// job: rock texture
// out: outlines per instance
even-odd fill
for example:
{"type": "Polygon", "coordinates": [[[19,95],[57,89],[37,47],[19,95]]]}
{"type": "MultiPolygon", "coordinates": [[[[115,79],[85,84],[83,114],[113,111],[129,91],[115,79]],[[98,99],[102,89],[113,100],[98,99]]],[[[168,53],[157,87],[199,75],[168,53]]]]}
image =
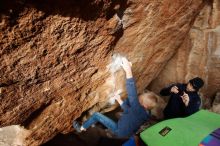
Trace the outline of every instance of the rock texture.
{"type": "MultiPolygon", "coordinates": [[[[113,63],[112,54],[118,53],[128,58],[133,64],[134,77],[136,78],[139,94],[154,79],[155,79],[183,42],[187,40],[188,33],[195,19],[206,3],[202,0],[169,0],[157,1],[135,0],[112,1],[110,0],[80,0],[32,1],[19,0],[11,2],[4,0],[0,3],[1,20],[0,25],[0,96],[0,123],[1,127],[14,124],[20,124],[25,126],[30,131],[30,135],[26,139],[26,145],[39,145],[49,140],[59,133],[67,133],[71,131],[72,120],[80,117],[84,112],[105,110],[108,106],[109,94],[120,90],[124,98],[126,94],[124,84],[125,78],[123,72],[118,65],[113,63]]],[[[118,57],[120,61],[120,55],[118,57]]]]}
{"type": "Polygon", "coordinates": [[[105,15],[110,15],[114,9],[108,13],[107,9],[112,7],[117,4],[111,2],[93,1],[83,1],[79,2],[75,1],[61,1],[35,2],[16,1],[15,6],[5,3],[1,20],[1,35],[0,64],[1,101],[0,110],[1,114],[0,121],[1,126],[5,126],[13,124],[21,124],[32,131],[27,140],[27,145],[38,145],[47,141],[60,132],[64,133],[71,131],[72,120],[80,116],[82,112],[90,108],[95,102],[94,100],[96,88],[101,85],[108,74],[102,73],[106,66],[109,57],[111,56],[112,48],[117,38],[113,33],[114,30],[117,25],[117,19],[107,19],[105,15]]]}
{"type": "Polygon", "coordinates": [[[217,91],[220,91],[220,40],[220,2],[217,0],[212,1],[214,2],[208,1],[195,21],[188,35],[184,40],[181,46],[178,50],[173,58],[169,61],[160,74],[151,84],[149,88],[154,91],[158,93],[161,88],[173,82],[187,82],[191,78],[198,76],[202,77],[205,81],[205,85],[201,92],[204,98],[204,107],[210,108],[212,100],[217,91]]]}
{"type": "Polygon", "coordinates": [[[17,125],[11,125],[13,126],[8,126],[1,128],[0,129],[0,145],[3,146],[22,146],[24,142],[25,138],[29,133],[28,131],[21,127],[17,125]]]}
{"type": "Polygon", "coordinates": [[[220,115],[220,92],[217,92],[215,97],[212,103],[210,104],[212,105],[210,109],[210,111],[217,113],[219,113],[220,115]]]}

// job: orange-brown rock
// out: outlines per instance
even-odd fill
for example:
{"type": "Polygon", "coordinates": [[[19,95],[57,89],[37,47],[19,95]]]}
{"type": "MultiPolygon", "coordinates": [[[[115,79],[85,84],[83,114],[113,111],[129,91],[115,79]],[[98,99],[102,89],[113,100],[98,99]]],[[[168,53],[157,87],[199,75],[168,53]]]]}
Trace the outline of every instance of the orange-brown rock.
{"type": "Polygon", "coordinates": [[[220,93],[218,92],[217,92],[215,97],[214,98],[214,99],[211,106],[212,106],[210,109],[210,111],[217,113],[219,113],[220,115],[220,93]]]}
{"type": "MultiPolygon", "coordinates": [[[[205,4],[204,0],[169,0],[157,1],[135,0],[112,1],[108,0],[82,0],[32,1],[19,0],[11,2],[3,0],[0,5],[1,16],[0,29],[0,92],[1,96],[0,101],[0,123],[1,127],[14,124],[20,124],[25,126],[31,133],[26,140],[26,145],[39,145],[46,142],[60,132],[65,133],[72,131],[72,121],[91,108],[95,111],[104,109],[108,106],[109,94],[113,93],[120,90],[125,97],[125,89],[124,84],[125,78],[123,72],[112,57],[112,54],[117,53],[127,57],[133,64],[134,77],[136,78],[139,94],[158,75],[186,38],[191,27],[196,17],[205,4]]],[[[120,59],[120,55],[116,56],[115,60],[120,59]]]]}

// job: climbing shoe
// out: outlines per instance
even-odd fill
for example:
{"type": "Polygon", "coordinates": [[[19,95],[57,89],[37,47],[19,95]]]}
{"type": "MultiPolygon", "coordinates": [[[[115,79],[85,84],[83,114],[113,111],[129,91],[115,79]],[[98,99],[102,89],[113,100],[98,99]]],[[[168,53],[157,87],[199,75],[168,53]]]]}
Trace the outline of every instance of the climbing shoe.
{"type": "Polygon", "coordinates": [[[73,121],[73,127],[78,133],[82,132],[81,127],[81,126],[77,121],[73,121]]]}

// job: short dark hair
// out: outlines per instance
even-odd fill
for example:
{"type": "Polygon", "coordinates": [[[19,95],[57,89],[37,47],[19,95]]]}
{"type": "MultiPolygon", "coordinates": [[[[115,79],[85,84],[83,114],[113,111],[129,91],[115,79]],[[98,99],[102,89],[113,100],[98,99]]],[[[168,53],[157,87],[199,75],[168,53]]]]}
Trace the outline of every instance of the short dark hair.
{"type": "Polygon", "coordinates": [[[191,84],[196,91],[198,91],[202,86],[203,88],[204,82],[201,78],[197,77],[196,77],[194,78],[190,80],[189,79],[189,83],[191,83],[191,84]]]}

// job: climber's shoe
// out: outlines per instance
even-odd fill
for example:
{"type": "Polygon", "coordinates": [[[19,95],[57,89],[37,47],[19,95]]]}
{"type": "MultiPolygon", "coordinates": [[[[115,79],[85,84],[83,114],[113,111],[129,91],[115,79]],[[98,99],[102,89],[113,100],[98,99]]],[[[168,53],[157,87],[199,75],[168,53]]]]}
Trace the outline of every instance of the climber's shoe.
{"type": "Polygon", "coordinates": [[[82,132],[81,127],[81,126],[77,121],[73,121],[73,127],[78,133],[82,132]]]}

